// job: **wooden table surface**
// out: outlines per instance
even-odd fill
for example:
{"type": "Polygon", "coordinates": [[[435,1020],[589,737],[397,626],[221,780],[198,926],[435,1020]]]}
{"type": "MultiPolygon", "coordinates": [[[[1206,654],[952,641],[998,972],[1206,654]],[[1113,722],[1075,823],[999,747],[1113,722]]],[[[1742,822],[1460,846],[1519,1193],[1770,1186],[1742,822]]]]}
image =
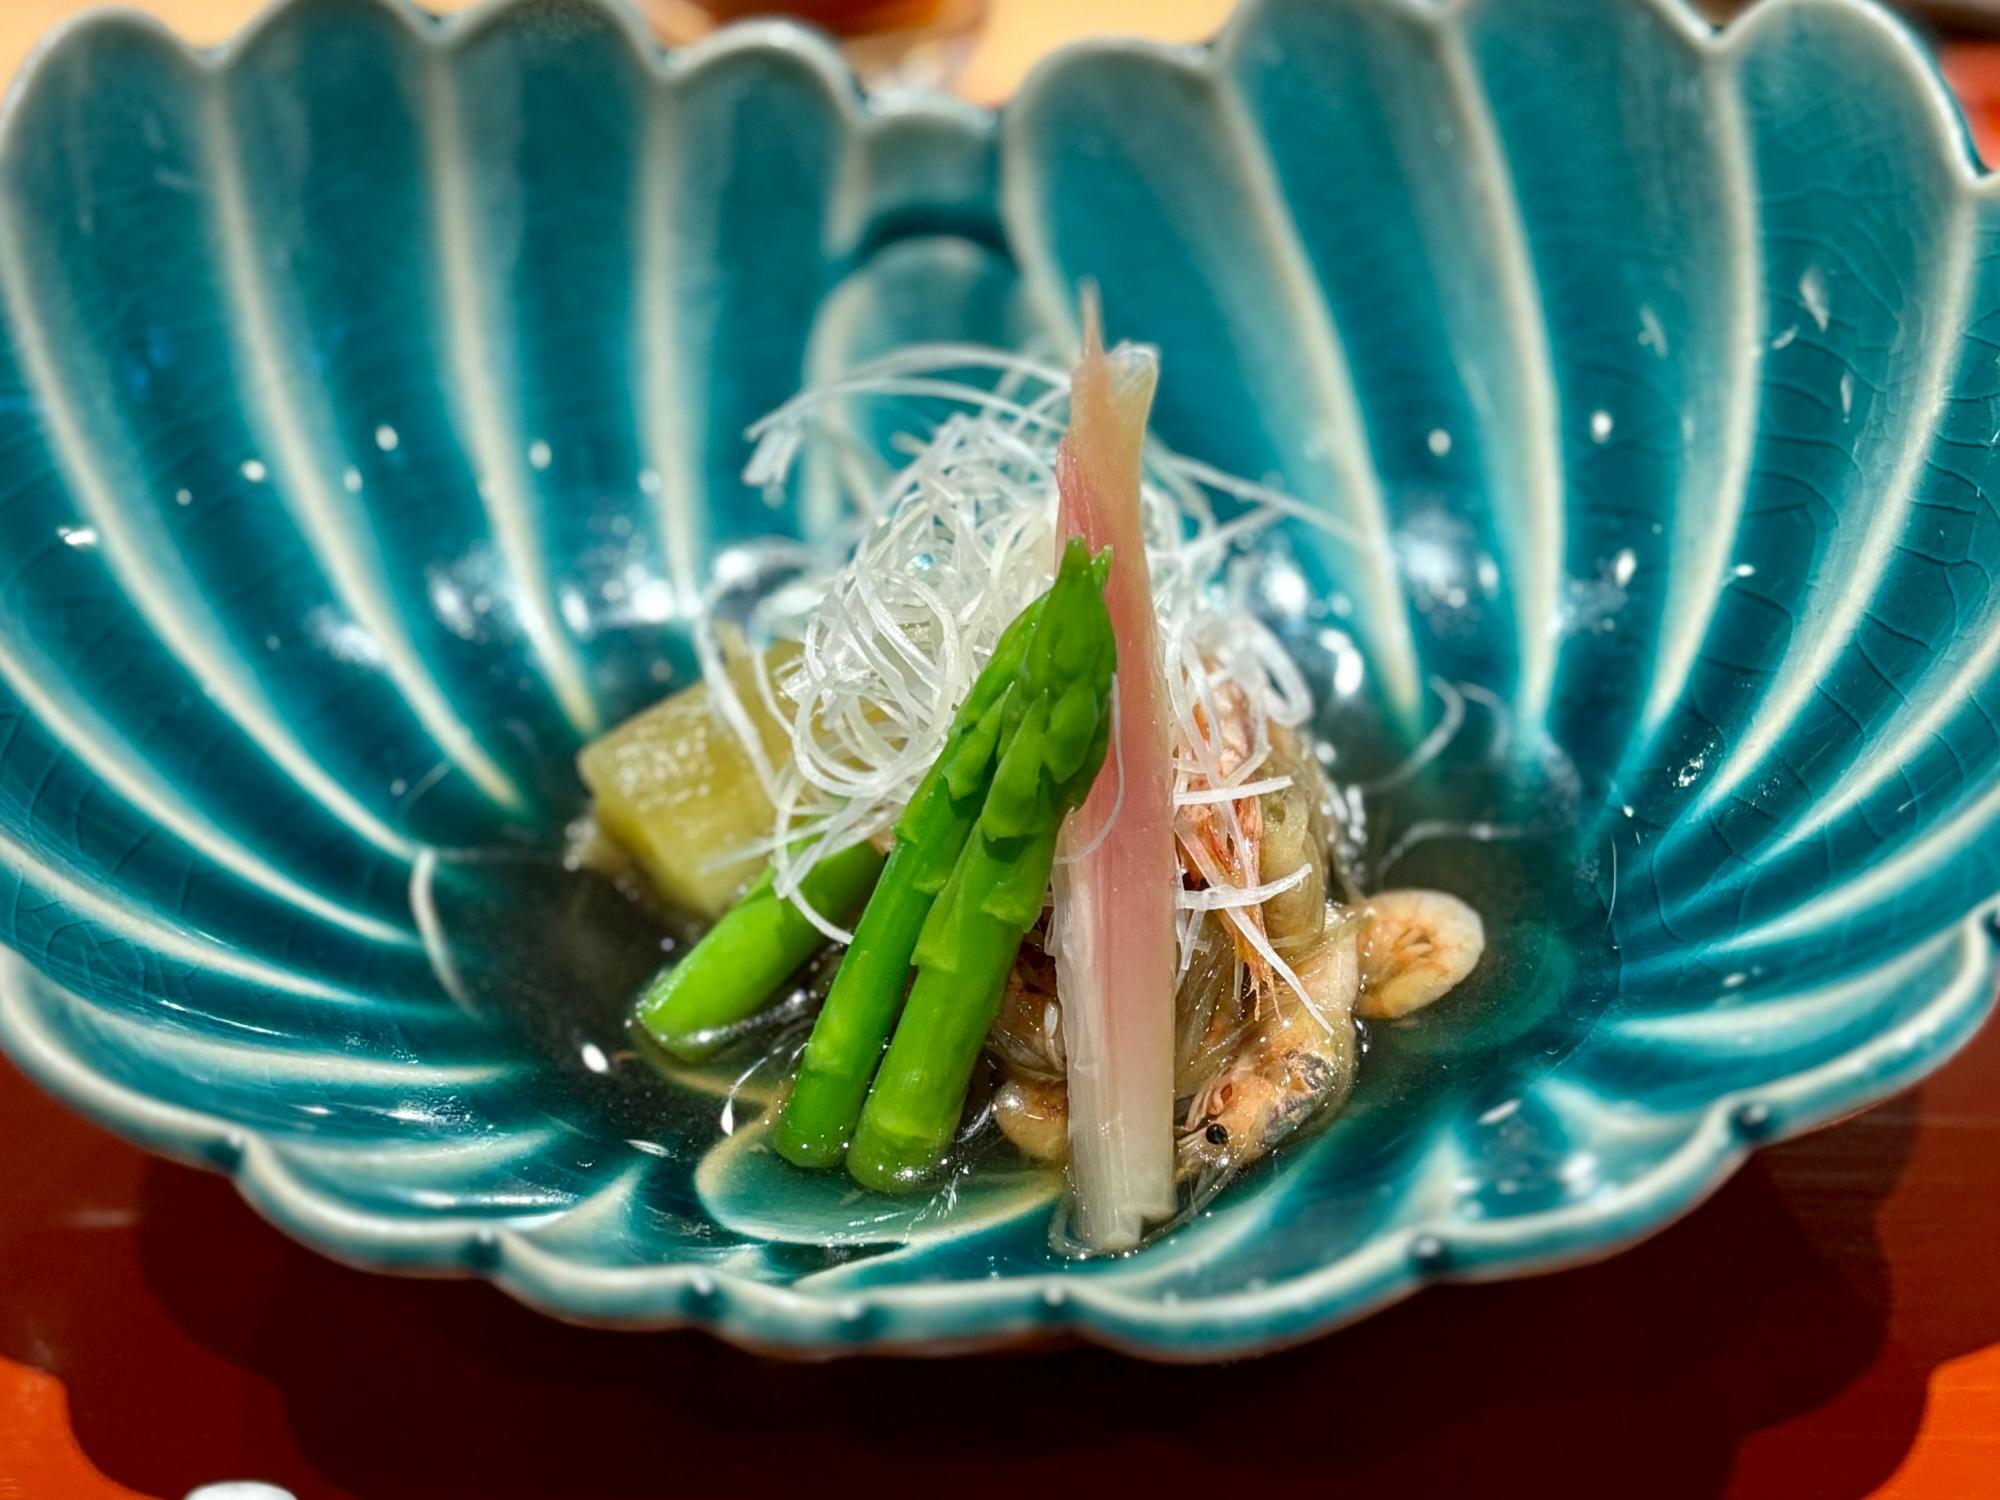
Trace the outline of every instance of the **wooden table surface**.
{"type": "MultiPolygon", "coordinates": [[[[220,1179],[147,1158],[60,1110],[0,1061],[0,1500],[176,1499],[200,1483],[263,1479],[306,1500],[786,1493],[1036,1493],[1049,1482],[1219,1496],[1258,1482],[1329,1494],[1838,1497],[1955,1500],[2000,1492],[2000,1282],[1989,1262],[2000,1236],[2000,1028],[1918,1090],[1842,1126],[1762,1154],[1693,1216],[1636,1250],[1599,1266],[1511,1285],[1440,1289],[1306,1349],[1223,1370],[1151,1370],[1091,1350],[935,1364],[772,1365],[690,1334],[632,1336],[570,1329],[526,1312],[486,1286],[369,1277],[322,1260],[265,1226],[220,1179]]],[[[992,25],[967,67],[966,91],[994,99],[1050,41],[1100,28],[1203,35],[1228,6],[1218,0],[996,0],[992,25]]],[[[0,74],[16,60],[79,0],[0,0],[0,74]]],[[[148,0],[190,36],[213,41],[258,7],[255,0],[148,0]]],[[[1958,53],[1950,66],[1978,121],[2000,127],[1999,54],[1958,53]]]]}
{"type": "Polygon", "coordinates": [[[1123,1493],[1226,1497],[1255,1479],[1310,1496],[1854,1497],[1959,1500],[1990,1494],[2000,1469],[2000,1192],[2000,1027],[1916,1092],[1832,1130],[1762,1153],[1698,1212],[1645,1245],[1598,1266],[1510,1284],[1433,1290],[1317,1345],[1216,1371],[1143,1367],[1094,1350],[944,1363],[770,1364],[693,1334],[631,1335],[568,1328],[526,1311],[485,1285],[376,1277],[342,1268],[290,1242],[257,1218],[222,1179],[150,1159],[75,1119],[0,1066],[0,1496],[94,1498],[126,1491],[26,1481],[87,1462],[133,1492],[171,1500],[199,1482],[255,1476],[309,1497],[416,1500],[795,1494],[1008,1494],[1018,1500],[1098,1481],[1123,1493]],[[54,1449],[64,1391],[77,1449],[54,1449]]]}

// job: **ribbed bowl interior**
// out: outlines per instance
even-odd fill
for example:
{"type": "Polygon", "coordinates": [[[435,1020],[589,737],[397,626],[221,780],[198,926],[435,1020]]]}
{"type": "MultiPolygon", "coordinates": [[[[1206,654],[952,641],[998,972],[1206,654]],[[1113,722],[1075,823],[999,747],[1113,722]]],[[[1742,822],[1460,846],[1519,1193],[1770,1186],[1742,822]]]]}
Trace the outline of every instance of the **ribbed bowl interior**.
{"type": "MultiPolygon", "coordinates": [[[[0,139],[0,903],[0,1041],[43,1084],[130,1138],[223,1169],[283,1228],[352,1262],[481,1274],[564,1317],[637,1325],[697,1323],[754,1346],[953,1349],[1064,1331],[1164,1358],[1222,1357],[1309,1336],[1439,1277],[1508,1275],[1609,1252],[1698,1202],[1754,1145],[1859,1109],[1920,1076],[1968,1036],[1992,1004],[2000,812],[2000,285],[1993,197],[1930,63],[1894,24],[1856,0],[1773,0],[1719,35],[1671,0],[1262,0],[1204,50],[1098,43],[1053,59],[998,119],[944,102],[864,98],[822,41],[762,26],[668,57],[608,2],[518,0],[438,23],[393,0],[290,0],[212,56],[122,15],[70,27],[15,88],[0,139]],[[1500,975],[1514,989],[1439,1042],[1392,1039],[1351,1114],[1137,1257],[1079,1264],[1050,1251],[1046,1188],[1010,1175],[832,1251],[806,1243],[827,1207],[741,1144],[719,1153],[444,993],[410,889],[473,849],[551,847],[581,803],[569,759],[581,740],[691,676],[685,613],[724,549],[756,535],[824,532],[839,509],[825,472],[771,503],[740,485],[745,426],[806,382],[917,338],[1068,344],[1074,286],[1097,280],[1112,329],[1163,349],[1158,431],[1178,451],[1286,489],[1339,523],[1289,535],[1313,638],[1359,652],[1359,764],[1381,772],[1458,721],[1504,764],[1510,812],[1560,829],[1499,881],[1574,883],[1582,914],[1500,975]]],[[[1465,778],[1431,767],[1387,803],[1385,837],[1453,817],[1465,778]]]]}

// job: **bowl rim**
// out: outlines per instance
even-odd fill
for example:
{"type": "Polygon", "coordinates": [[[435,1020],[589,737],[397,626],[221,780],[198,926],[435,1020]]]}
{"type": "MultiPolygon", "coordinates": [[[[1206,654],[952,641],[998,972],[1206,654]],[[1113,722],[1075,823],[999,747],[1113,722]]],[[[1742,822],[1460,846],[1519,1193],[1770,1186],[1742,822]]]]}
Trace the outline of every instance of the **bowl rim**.
{"type": "MultiPolygon", "coordinates": [[[[1673,1151],[1608,1197],[1506,1220],[1475,1235],[1462,1226],[1409,1229],[1274,1284],[1170,1305],[1062,1270],[992,1282],[896,1285],[818,1296],[691,1262],[614,1268],[580,1265],[506,1225],[460,1217],[414,1222],[356,1209],[304,1181],[265,1134],[201,1111],[161,1102],[120,1083],[65,1044],[43,1015],[48,1004],[86,1004],[47,979],[24,956],[0,946],[0,1048],[49,1094],[141,1149],[227,1174],[259,1215],[314,1250],[366,1270],[485,1278],[527,1305],[567,1321],[630,1329],[701,1328],[749,1350],[801,1358],[863,1353],[944,1355],[1068,1337],[1158,1361],[1205,1361],[1259,1354],[1313,1339],[1439,1282],[1510,1279],[1604,1259],[1660,1231],[1712,1194],[1757,1147],[1792,1138],[1870,1107],[1932,1073],[1971,1039],[2000,996],[2000,893],[1925,941],[1956,941],[1960,971],[1899,1025],[1820,1065],[1717,1097],[1686,1114],[1686,1135],[1673,1151]]],[[[1289,0],[1242,0],[1214,41],[1184,45],[1113,36],[1073,43],[1037,63],[1011,101],[993,109],[925,91],[866,92],[828,36],[792,20],[739,22],[682,49],[664,48],[622,0],[561,0],[616,26],[655,78],[672,81],[744,54],[778,57],[819,74],[849,130],[865,134],[897,120],[924,119],[1005,149],[1012,121],[1065,71],[1124,56],[1162,61],[1213,81],[1259,16],[1289,0]]],[[[1928,53],[1907,26],[1870,0],[1765,0],[1724,27],[1708,23],[1684,0],[1619,0],[1681,31],[1704,67],[1725,66],[1763,30],[1794,11],[1845,13],[1879,29],[1894,64],[1919,84],[1962,195],[1983,198],[1992,191],[1963,115],[1928,53]]],[[[0,102],[0,158],[20,148],[22,110],[52,56],[113,29],[137,27],[174,46],[192,67],[217,78],[289,15],[325,0],[272,0],[218,45],[196,48],[158,18],[120,5],[86,11],[59,24],[30,51],[0,102]]],[[[549,0],[487,0],[440,18],[409,0],[345,0],[354,9],[391,17],[439,57],[546,8],[549,0]]],[[[1459,25],[1468,12],[1509,0],[1326,0],[1397,12],[1436,27],[1459,25]]]]}
{"type": "Polygon", "coordinates": [[[1792,1139],[1857,1114],[1921,1081],[1969,1043],[2000,998],[2000,898],[1948,929],[1961,951],[1961,973],[1900,1025],[1819,1066],[1719,1096],[1694,1113],[1679,1148],[1606,1198],[1508,1220],[1474,1238],[1462,1227],[1414,1228],[1284,1281],[1195,1301],[1164,1305],[1061,1270],[991,1282],[891,1285],[829,1298],[687,1262],[607,1269],[571,1262],[514,1228],[459,1216],[415,1223],[348,1207],[295,1175],[265,1135],[205,1112],[159,1101],[119,1083],[64,1045],[38,1014],[36,991],[68,998],[14,951],[0,947],[0,1050],[49,1094],[136,1147],[224,1175],[267,1222],[317,1252],[366,1271],[486,1279],[528,1306],[564,1321],[631,1331],[699,1328],[753,1352],[810,1359],[849,1354],[951,1355],[1070,1337],[1154,1361],[1197,1363],[1271,1353],[1316,1338],[1394,1305],[1428,1285],[1513,1279],[1606,1259],[1660,1232],[1715,1193],[1755,1149],[1792,1139]]]}

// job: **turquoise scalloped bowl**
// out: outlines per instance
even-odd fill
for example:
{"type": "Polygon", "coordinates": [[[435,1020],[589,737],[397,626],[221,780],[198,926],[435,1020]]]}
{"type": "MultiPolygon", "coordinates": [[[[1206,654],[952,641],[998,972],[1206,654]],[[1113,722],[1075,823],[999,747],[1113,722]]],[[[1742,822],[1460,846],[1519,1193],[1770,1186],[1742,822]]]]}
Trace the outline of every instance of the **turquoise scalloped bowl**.
{"type": "Polygon", "coordinates": [[[290,0],[214,55],[115,14],[67,28],[14,90],[0,143],[0,698],[1,1042],[47,1088],[132,1141],[229,1172],[274,1223],[344,1261],[482,1276],[557,1316],[640,1328],[692,1324],[774,1351],[947,1350],[1066,1334],[1165,1359],[1225,1358],[1310,1337],[1440,1279],[1510,1277],[1610,1253],[1688,1211],[1759,1143],[1809,1130],[1908,1086],[1964,1042],[1993,1004],[2000,850],[2000,222],[1945,92],[1916,44],[1876,10],[1848,0],[1775,0],[1719,35],[1667,0],[1265,0],[1203,50],[1106,42],[1061,54],[997,118],[936,100],[863,98],[824,42],[773,26],[666,57],[619,10],[580,0],[497,4],[440,24],[392,0],[290,0]],[[1370,802],[1381,877],[1455,884],[1486,904],[1497,941],[1473,992],[1402,1028],[1377,1028],[1354,1105],[1160,1242],[1124,1259],[1076,1261],[1051,1250],[1048,1179],[1002,1170],[920,1204],[862,1204],[759,1153],[755,1078],[715,1147],[716,1101],[665,1088],[616,1041],[621,915],[592,903],[566,927],[534,872],[579,804],[574,746],[689,673],[684,604],[733,541],[825,526],[830,502],[813,482],[769,505],[740,486],[744,426],[807,379],[914,338],[1065,339],[1070,286],[1097,277],[1113,329],[1163,347],[1159,431],[1179,451],[1283,485],[1375,546],[1289,539],[1291,622],[1353,776],[1389,785],[1370,802]],[[441,924],[456,932],[450,989],[426,953],[441,924]],[[1422,740],[1438,753],[1402,779],[1386,774],[1422,740]]]}

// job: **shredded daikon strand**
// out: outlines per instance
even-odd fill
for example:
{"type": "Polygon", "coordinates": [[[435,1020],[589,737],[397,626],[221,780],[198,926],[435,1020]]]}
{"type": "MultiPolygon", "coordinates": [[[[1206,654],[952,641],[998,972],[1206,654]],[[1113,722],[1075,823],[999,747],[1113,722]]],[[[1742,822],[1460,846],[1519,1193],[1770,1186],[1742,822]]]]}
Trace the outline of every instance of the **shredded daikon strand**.
{"type": "MultiPolygon", "coordinates": [[[[1117,776],[1116,793],[1109,813],[1095,837],[1080,849],[1057,856],[1057,865],[1066,865],[1095,853],[1116,824],[1125,801],[1126,781],[1122,740],[1119,734],[1120,712],[1118,701],[1114,695],[1111,701],[1111,733],[1109,739],[1106,772],[1117,776]]],[[[1051,952],[1056,950],[1052,940],[1047,946],[1051,952]]],[[[1053,917],[1051,917],[1050,936],[1054,935],[1053,917]]]]}
{"type": "Polygon", "coordinates": [[[1434,675],[1427,683],[1439,696],[1443,710],[1439,721],[1404,761],[1380,777],[1361,784],[1360,789],[1365,792],[1385,791],[1403,785],[1421,772],[1445,752],[1462,728],[1465,718],[1465,697],[1459,686],[1434,675]]]}
{"type": "Polygon", "coordinates": [[[1287,774],[1258,781],[1177,791],[1175,799],[1177,807],[1204,805],[1236,801],[1278,792],[1288,789],[1293,785],[1293,778],[1287,774]]]}
{"type": "Polygon", "coordinates": [[[1301,885],[1311,873],[1310,865],[1303,864],[1289,875],[1268,883],[1245,887],[1206,888],[1178,893],[1177,899],[1181,910],[1205,912],[1260,905],[1301,885]]]}
{"type": "MultiPolygon", "coordinates": [[[[1294,993],[1322,1028],[1331,1030],[1331,1023],[1295,973],[1270,942],[1260,923],[1251,920],[1249,912],[1241,905],[1217,907],[1219,914],[1234,927],[1243,940],[1287,987],[1294,993]]],[[[1213,857],[1199,846],[1183,843],[1182,848],[1214,888],[1227,888],[1230,883],[1225,874],[1214,864],[1213,857]]],[[[1199,920],[1201,913],[1184,914],[1183,920],[1199,920]]]]}
{"type": "MultiPolygon", "coordinates": [[[[770,564],[800,571],[798,583],[753,602],[747,632],[754,647],[790,639],[801,649],[775,670],[762,648],[756,654],[759,699],[792,740],[789,764],[772,764],[725,670],[713,616],[727,588],[705,594],[695,636],[699,661],[724,720],[746,746],[779,814],[770,838],[758,845],[775,866],[776,888],[838,942],[849,936],[801,901],[798,883],[820,859],[889,830],[942,748],[953,717],[1005,626],[1050,584],[1057,505],[1054,459],[1066,426],[1067,370],[1029,356],[965,343],[910,346],[799,393],[753,426],[745,482],[779,495],[802,456],[821,444],[849,459],[880,447],[860,438],[855,413],[884,400],[936,412],[889,445],[912,455],[900,471],[847,495],[855,523],[801,567],[796,544],[775,550],[770,564]]],[[[1270,525],[1290,517],[1351,541],[1348,529],[1294,498],[1184,458],[1149,440],[1141,511],[1176,737],[1176,808],[1217,808],[1233,865],[1255,879],[1257,865],[1236,810],[1245,800],[1289,786],[1288,777],[1253,779],[1270,754],[1272,725],[1298,727],[1314,712],[1310,692],[1286,650],[1250,608],[1251,545],[1270,525]],[[1221,699],[1241,704],[1243,724],[1224,724],[1221,699]],[[1227,499],[1230,519],[1218,520],[1216,496],[1227,499]],[[1247,750],[1227,741],[1247,732],[1247,750]]],[[[1210,859],[1188,872],[1206,887],[1180,913],[1184,965],[1205,910],[1244,927],[1245,910],[1293,886],[1241,884],[1210,859]]],[[[1294,990],[1300,985],[1258,931],[1245,938],[1294,990]]],[[[851,481],[866,465],[838,464],[851,481]]]]}

